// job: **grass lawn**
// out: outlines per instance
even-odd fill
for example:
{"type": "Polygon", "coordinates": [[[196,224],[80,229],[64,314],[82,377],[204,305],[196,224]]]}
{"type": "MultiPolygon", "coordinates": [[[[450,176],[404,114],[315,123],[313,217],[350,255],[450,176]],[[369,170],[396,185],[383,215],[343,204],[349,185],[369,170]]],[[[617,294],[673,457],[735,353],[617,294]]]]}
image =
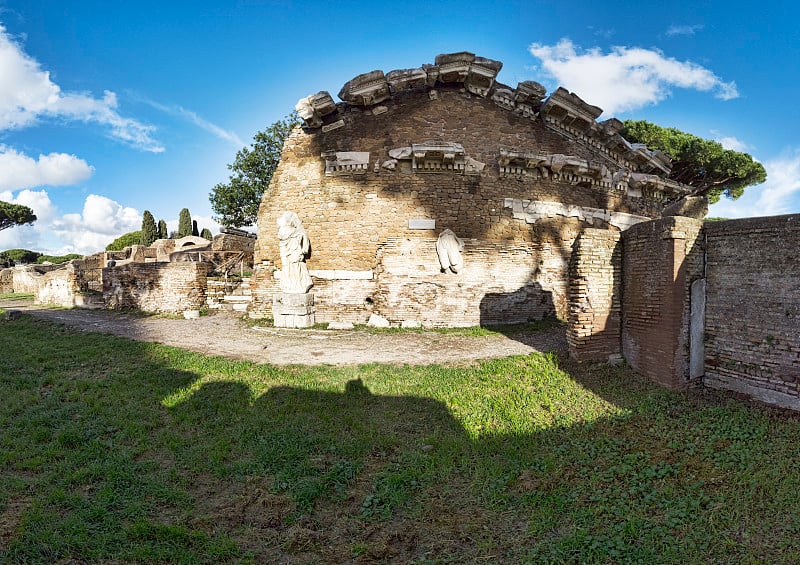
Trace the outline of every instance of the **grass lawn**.
{"type": "Polygon", "coordinates": [[[671,393],[650,384],[623,367],[578,366],[552,355],[521,356],[458,368],[381,366],[279,368],[204,356],[173,348],[73,330],[25,317],[0,324],[0,562],[5,563],[681,563],[800,563],[800,417],[707,392],[671,393]]]}

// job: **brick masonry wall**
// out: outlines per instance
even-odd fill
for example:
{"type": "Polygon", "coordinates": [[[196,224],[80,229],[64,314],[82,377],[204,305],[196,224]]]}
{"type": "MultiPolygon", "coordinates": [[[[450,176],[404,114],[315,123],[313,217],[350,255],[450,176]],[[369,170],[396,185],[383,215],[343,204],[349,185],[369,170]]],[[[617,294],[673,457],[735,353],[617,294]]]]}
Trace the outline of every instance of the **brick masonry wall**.
{"type": "Polygon", "coordinates": [[[103,298],[107,308],[120,309],[137,309],[150,312],[178,313],[187,310],[198,310],[204,307],[206,300],[206,277],[209,265],[202,262],[182,262],[178,263],[134,263],[103,269],[103,298]]]}
{"type": "Polygon", "coordinates": [[[14,280],[14,270],[11,268],[0,269],[0,293],[14,293],[14,288],[13,284],[14,280]]]}
{"type": "Polygon", "coordinates": [[[569,305],[567,338],[571,357],[579,361],[603,361],[620,354],[622,258],[622,247],[620,233],[607,230],[586,229],[575,242],[569,270],[569,305]]]}
{"type": "Polygon", "coordinates": [[[53,305],[64,307],[83,306],[81,288],[81,269],[71,262],[63,268],[49,272],[39,277],[35,291],[35,303],[53,305]]]}
{"type": "Polygon", "coordinates": [[[703,258],[702,239],[698,236],[703,222],[683,217],[670,217],[636,225],[623,233],[623,273],[622,352],[631,367],[669,389],[683,389],[689,384],[689,333],[690,286],[693,281],[703,276],[703,258]]]}
{"type": "MultiPolygon", "coordinates": [[[[316,314],[316,322],[346,321],[364,324],[373,312],[398,325],[404,322],[414,322],[428,327],[492,325],[527,322],[555,315],[566,316],[566,271],[570,249],[548,242],[542,243],[518,242],[506,243],[467,239],[463,253],[464,267],[459,273],[442,273],[435,249],[436,239],[423,237],[391,238],[379,247],[372,279],[325,279],[313,276],[316,314]]],[[[273,278],[273,268],[262,267],[254,272],[253,278],[261,278],[254,291],[250,315],[254,317],[271,317],[272,294],[280,291],[278,281],[273,278]]]]}
{"type": "MultiPolygon", "coordinates": [[[[255,255],[256,267],[280,267],[275,219],[285,210],[298,213],[311,240],[312,254],[308,261],[309,270],[373,270],[377,268],[379,248],[394,240],[436,238],[443,229],[452,229],[460,238],[484,242],[498,249],[523,244],[551,244],[568,250],[583,226],[579,219],[557,216],[530,224],[512,217],[512,210],[503,206],[506,198],[556,202],[654,217],[658,215],[657,204],[629,196],[617,189],[562,180],[502,175],[499,169],[500,149],[573,155],[582,159],[603,161],[604,157],[595,150],[547,127],[541,119],[530,120],[456,87],[442,86],[433,101],[425,91],[410,91],[398,94],[381,105],[387,110],[377,116],[370,110],[347,105],[337,116],[345,125],[329,131],[296,129],[285,143],[282,159],[260,207],[255,255]],[[430,141],[460,143],[469,157],[487,165],[480,174],[459,174],[451,172],[412,172],[408,161],[399,161],[394,172],[382,167],[390,150],[430,141]],[[369,152],[369,165],[363,175],[326,176],[323,151],[369,152]],[[409,219],[435,220],[435,230],[410,230],[409,219]]],[[[565,298],[567,259],[549,268],[533,266],[537,278],[529,282],[547,288],[548,280],[560,275],[565,298]]],[[[253,315],[267,315],[268,302],[258,299],[258,283],[271,284],[269,277],[255,278],[253,315]]],[[[559,304],[556,296],[557,310],[566,315],[566,299],[559,304]]],[[[323,296],[316,300],[318,311],[327,307],[323,296]]],[[[400,311],[386,313],[396,318],[410,315],[400,311]]],[[[601,220],[595,220],[595,227],[607,227],[601,220]]]]}
{"type": "Polygon", "coordinates": [[[436,240],[432,238],[393,238],[381,246],[378,253],[377,286],[374,301],[375,311],[394,323],[417,322],[426,326],[470,326],[528,322],[557,314],[554,295],[560,296],[559,304],[565,304],[566,262],[553,246],[526,242],[505,243],[466,239],[463,253],[464,267],[459,273],[442,273],[435,249],[436,240]],[[554,276],[538,278],[537,273],[545,268],[554,276]]]}
{"type": "Polygon", "coordinates": [[[708,222],[705,227],[707,243],[707,282],[705,364],[705,386],[743,392],[765,402],[800,410],[800,261],[800,215],[708,222]]]}

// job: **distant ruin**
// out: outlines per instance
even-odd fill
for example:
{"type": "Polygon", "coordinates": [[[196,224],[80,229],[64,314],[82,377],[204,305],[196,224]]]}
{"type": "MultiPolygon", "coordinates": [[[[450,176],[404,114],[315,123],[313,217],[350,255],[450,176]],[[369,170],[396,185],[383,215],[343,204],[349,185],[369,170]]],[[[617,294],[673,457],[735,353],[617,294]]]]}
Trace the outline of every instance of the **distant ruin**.
{"type": "MultiPolygon", "coordinates": [[[[119,251],[103,251],[58,266],[22,265],[0,271],[0,292],[21,292],[34,294],[36,303],[67,307],[134,309],[150,312],[175,313],[221,307],[220,301],[237,285],[226,282],[229,274],[241,274],[251,269],[255,239],[254,235],[240,230],[225,230],[211,241],[195,236],[189,236],[178,239],[158,239],[151,246],[133,245],[119,251]],[[209,275],[219,275],[219,280],[209,279],[209,275]]],[[[243,311],[247,303],[239,303],[236,309],[243,311]]]]}

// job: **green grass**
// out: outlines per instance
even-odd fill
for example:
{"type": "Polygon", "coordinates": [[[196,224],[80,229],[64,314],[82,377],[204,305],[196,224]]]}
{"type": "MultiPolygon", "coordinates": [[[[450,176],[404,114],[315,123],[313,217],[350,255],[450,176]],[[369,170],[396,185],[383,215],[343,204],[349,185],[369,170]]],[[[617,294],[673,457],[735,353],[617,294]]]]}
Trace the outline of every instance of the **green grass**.
{"type": "Polygon", "coordinates": [[[0,300],[30,300],[34,299],[34,294],[30,293],[15,293],[0,293],[0,300]]]}
{"type": "Polygon", "coordinates": [[[463,367],[274,367],[205,356],[163,346],[80,332],[24,317],[0,324],[0,563],[100,562],[161,563],[371,563],[794,563],[800,561],[799,418],[708,392],[671,393],[646,382],[623,367],[576,366],[554,355],[520,356],[463,367]]]}

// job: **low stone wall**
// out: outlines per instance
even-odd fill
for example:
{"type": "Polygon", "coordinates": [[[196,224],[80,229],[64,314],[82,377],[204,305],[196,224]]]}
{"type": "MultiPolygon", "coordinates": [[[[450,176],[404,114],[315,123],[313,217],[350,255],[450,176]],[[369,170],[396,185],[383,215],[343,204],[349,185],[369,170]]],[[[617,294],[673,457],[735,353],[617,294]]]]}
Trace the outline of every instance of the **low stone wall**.
{"type": "Polygon", "coordinates": [[[14,293],[13,281],[14,283],[14,270],[11,268],[0,269],[0,293],[14,293]]]}
{"type": "Polygon", "coordinates": [[[36,282],[36,287],[34,291],[36,304],[42,304],[59,306],[64,307],[73,307],[77,305],[82,305],[82,300],[77,300],[77,297],[81,295],[80,272],[71,262],[61,269],[50,272],[40,276],[36,282]]]}
{"type": "Polygon", "coordinates": [[[150,312],[176,313],[188,310],[198,310],[204,307],[206,302],[206,279],[209,263],[182,262],[180,263],[134,263],[103,269],[103,298],[107,308],[120,309],[137,309],[150,312]]]}
{"type": "Polygon", "coordinates": [[[578,361],[605,361],[620,355],[622,254],[621,233],[607,230],[586,229],[576,241],[570,265],[569,308],[567,337],[571,356],[578,361]]]}
{"type": "Polygon", "coordinates": [[[705,227],[707,252],[707,274],[704,385],[745,393],[765,402],[800,410],[800,252],[800,214],[707,223],[705,227]]]}
{"type": "Polygon", "coordinates": [[[42,273],[45,269],[39,270],[31,265],[26,265],[22,266],[17,266],[12,268],[13,274],[13,292],[18,293],[35,293],[37,289],[42,273]]]}

